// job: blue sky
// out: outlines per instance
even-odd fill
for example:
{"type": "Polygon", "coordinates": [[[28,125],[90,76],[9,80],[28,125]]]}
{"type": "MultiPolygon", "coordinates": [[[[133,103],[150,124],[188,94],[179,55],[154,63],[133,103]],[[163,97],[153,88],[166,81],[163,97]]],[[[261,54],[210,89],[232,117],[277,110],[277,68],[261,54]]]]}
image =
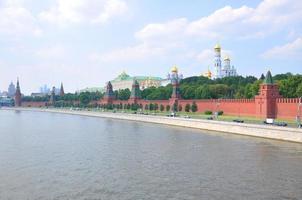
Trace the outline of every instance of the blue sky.
{"type": "Polygon", "coordinates": [[[131,75],[161,76],[165,77],[172,65],[177,65],[184,76],[199,75],[206,71],[209,66],[213,71],[213,46],[218,42],[222,45],[223,55],[228,54],[231,58],[231,64],[235,66],[241,75],[254,75],[258,77],[268,69],[272,70],[273,74],[286,72],[301,73],[302,49],[302,1],[296,0],[230,1],[191,0],[185,1],[139,0],[47,0],[43,1],[27,0],[0,0],[0,90],[6,90],[10,81],[20,78],[22,92],[28,94],[34,91],[38,91],[39,87],[44,84],[59,86],[62,80],[66,90],[71,92],[86,87],[103,86],[105,82],[115,77],[124,70],[131,75]]]}

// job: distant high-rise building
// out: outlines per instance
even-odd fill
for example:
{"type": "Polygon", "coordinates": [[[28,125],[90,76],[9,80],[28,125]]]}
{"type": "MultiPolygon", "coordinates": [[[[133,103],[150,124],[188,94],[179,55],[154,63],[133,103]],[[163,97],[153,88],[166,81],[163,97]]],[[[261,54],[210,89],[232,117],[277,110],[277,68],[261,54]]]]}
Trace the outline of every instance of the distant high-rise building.
{"type": "Polygon", "coordinates": [[[8,96],[10,97],[14,97],[16,92],[16,88],[14,84],[12,83],[14,82],[11,82],[8,88],[8,96]]]}
{"type": "Polygon", "coordinates": [[[40,87],[40,93],[45,94],[45,95],[50,93],[50,88],[48,88],[48,87],[46,84],[40,87]]]}

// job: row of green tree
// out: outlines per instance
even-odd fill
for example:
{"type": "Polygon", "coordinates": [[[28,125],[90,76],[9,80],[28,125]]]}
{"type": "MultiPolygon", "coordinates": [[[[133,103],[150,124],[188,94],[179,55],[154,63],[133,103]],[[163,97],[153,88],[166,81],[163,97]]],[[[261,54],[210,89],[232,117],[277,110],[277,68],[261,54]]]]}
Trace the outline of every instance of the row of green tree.
{"type": "Polygon", "coordinates": [[[182,105],[180,105],[174,104],[172,107],[169,105],[164,106],[163,104],[159,104],[155,103],[145,104],[145,106],[142,105],[144,104],[133,104],[135,103],[129,104],[131,103],[125,104],[121,104],[123,103],[117,104],[101,104],[99,108],[111,110],[117,109],[118,110],[122,109],[125,110],[129,110],[136,111],[140,109],[140,110],[155,111],[162,111],[160,112],[167,111],[177,111],[182,112],[180,111],[191,112],[196,112],[198,109],[196,102],[191,103],[193,104],[186,104],[184,109],[183,111],[182,105]]]}
{"type": "MultiPolygon", "coordinates": [[[[180,92],[183,99],[212,99],[227,98],[231,99],[246,98],[254,98],[259,92],[259,87],[265,78],[263,73],[259,79],[255,77],[251,76],[244,77],[240,76],[232,77],[227,77],[219,79],[212,80],[205,77],[199,76],[189,77],[181,80],[180,85],[180,92]]],[[[296,75],[289,73],[284,74],[279,74],[273,77],[273,80],[278,84],[281,95],[286,98],[294,98],[302,96],[302,75],[296,75]]],[[[155,87],[148,88],[142,91],[142,98],[151,100],[162,99],[169,99],[171,95],[172,91],[171,85],[165,87],[153,88],[155,87]]]]}

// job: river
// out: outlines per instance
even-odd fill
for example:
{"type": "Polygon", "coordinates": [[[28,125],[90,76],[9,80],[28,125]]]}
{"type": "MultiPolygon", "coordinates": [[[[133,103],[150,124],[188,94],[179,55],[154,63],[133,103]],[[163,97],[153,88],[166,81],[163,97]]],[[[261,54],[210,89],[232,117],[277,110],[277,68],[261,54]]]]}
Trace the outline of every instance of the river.
{"type": "Polygon", "coordinates": [[[277,141],[229,134],[217,133],[162,125],[61,114],[24,111],[10,111],[0,110],[0,199],[22,200],[27,199],[105,199],[128,200],[161,199],[165,200],[202,199],[302,199],[302,145],[294,143],[277,141]]]}

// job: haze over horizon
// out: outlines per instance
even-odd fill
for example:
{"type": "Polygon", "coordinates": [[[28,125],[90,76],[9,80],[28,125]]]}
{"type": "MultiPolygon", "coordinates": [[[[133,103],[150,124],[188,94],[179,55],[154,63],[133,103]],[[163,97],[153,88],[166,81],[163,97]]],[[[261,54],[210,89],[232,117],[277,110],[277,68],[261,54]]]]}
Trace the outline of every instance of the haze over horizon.
{"type": "Polygon", "coordinates": [[[27,94],[38,91],[40,86],[46,84],[50,87],[59,86],[62,81],[66,91],[70,92],[87,87],[103,86],[105,82],[114,78],[124,70],[131,75],[140,75],[165,77],[172,65],[177,65],[181,73],[185,76],[199,75],[207,70],[209,66],[213,72],[214,46],[218,41],[222,47],[223,56],[227,54],[231,56],[231,64],[235,66],[239,74],[244,76],[251,75],[258,77],[269,69],[275,74],[288,72],[301,73],[302,50],[302,1],[294,0],[276,0],[234,1],[197,1],[199,0],[166,2],[158,0],[47,0],[38,2],[33,0],[5,0],[0,2],[0,91],[6,90],[10,82],[20,78],[22,93],[27,94]]]}

